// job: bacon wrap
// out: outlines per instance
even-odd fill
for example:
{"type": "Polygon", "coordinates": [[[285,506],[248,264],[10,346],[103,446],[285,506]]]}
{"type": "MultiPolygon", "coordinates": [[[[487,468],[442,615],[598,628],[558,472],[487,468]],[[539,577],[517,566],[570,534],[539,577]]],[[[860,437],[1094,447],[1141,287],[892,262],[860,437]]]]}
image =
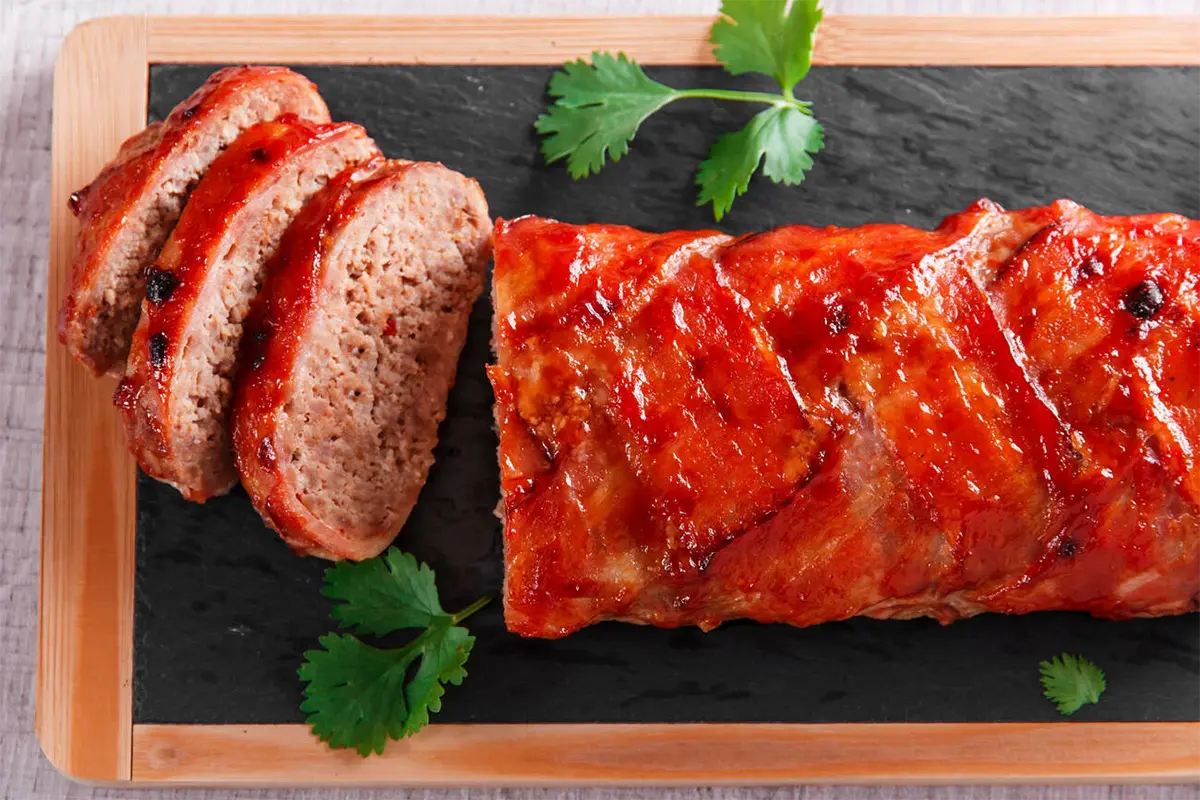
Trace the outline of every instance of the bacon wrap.
{"type": "Polygon", "coordinates": [[[819,229],[796,226],[735,238],[711,231],[650,234],[619,226],[574,226],[532,217],[497,223],[495,240],[495,366],[490,367],[500,439],[506,572],[505,613],[509,629],[525,636],[560,637],[603,619],[708,629],[734,617],[802,626],[859,615],[881,618],[935,617],[944,623],[986,611],[1080,610],[1112,619],[1196,611],[1200,592],[1200,223],[1175,215],[1101,217],[1067,201],[1011,213],[982,200],[931,232],[895,225],[819,229]]]}

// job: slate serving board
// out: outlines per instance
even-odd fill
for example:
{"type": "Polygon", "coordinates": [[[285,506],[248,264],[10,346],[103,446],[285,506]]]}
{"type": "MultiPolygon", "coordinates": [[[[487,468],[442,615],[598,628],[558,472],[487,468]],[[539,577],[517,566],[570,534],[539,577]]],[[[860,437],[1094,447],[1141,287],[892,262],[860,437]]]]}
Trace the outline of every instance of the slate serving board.
{"type": "MultiPolygon", "coordinates": [[[[439,722],[745,722],[1034,721],[1058,718],[1037,683],[1037,661],[1063,651],[1084,653],[1106,669],[1109,688],[1102,703],[1079,711],[1076,720],[1200,720],[1200,615],[1110,623],[1071,613],[979,617],[944,628],[933,622],[852,620],[805,629],[734,622],[708,634],[604,623],[558,642],[523,640],[504,632],[498,600],[469,623],[477,638],[466,683],[447,692],[439,722]]],[[[1200,218],[1200,69],[1186,68],[825,68],[815,68],[801,87],[827,130],[826,148],[803,187],[789,189],[758,181],[720,227],[734,234],[789,223],[852,225],[894,221],[928,227],[983,195],[1012,208],[1068,197],[1102,213],[1173,211],[1200,218]]],[[[269,723],[302,721],[297,667],[305,650],[333,626],[320,590],[324,562],[294,557],[261,523],[241,490],[201,506],[187,503],[172,488],[138,476],[134,723],[269,723]]],[[[754,109],[696,101],[676,104],[644,125],[627,159],[576,185],[561,166],[543,167],[530,124],[544,104],[545,67],[332,66],[299,68],[318,84],[335,118],[361,122],[389,156],[440,161],[481,181],[495,217],[535,213],[574,222],[618,222],[654,230],[713,227],[710,209],[693,207],[692,173],[716,135],[742,125],[754,109]]],[[[492,398],[482,367],[489,359],[489,305],[476,305],[431,477],[398,543],[434,567],[448,609],[500,590],[502,571],[492,398]]],[[[150,71],[149,118],[159,120],[217,67],[159,64],[150,71]]],[[[755,86],[752,78],[731,79],[715,68],[648,68],[648,73],[672,85],[755,86]]]]}

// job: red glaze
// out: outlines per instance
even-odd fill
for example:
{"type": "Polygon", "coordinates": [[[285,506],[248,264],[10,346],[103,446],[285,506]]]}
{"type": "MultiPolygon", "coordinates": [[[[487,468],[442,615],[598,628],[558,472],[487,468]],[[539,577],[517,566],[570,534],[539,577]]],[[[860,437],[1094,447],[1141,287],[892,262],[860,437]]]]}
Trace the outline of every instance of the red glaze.
{"type": "Polygon", "coordinates": [[[496,225],[494,294],[498,364],[489,370],[496,394],[505,518],[507,624],[523,636],[559,637],[602,619],[710,628],[732,617],[805,625],[862,614],[877,617],[932,616],[944,622],[986,611],[1081,610],[1112,618],[1196,611],[1200,585],[1200,223],[1176,216],[1099,217],[1067,201],[1011,213],[983,200],[930,232],[894,225],[820,229],[793,226],[735,239],[711,232],[653,235],[615,226],[574,226],[528,217],[496,225]]]}
{"type": "Polygon", "coordinates": [[[202,182],[196,187],[177,225],[150,272],[149,289],[128,358],[127,372],[113,399],[122,412],[131,449],[145,473],[179,487],[188,499],[198,501],[227,490],[236,480],[231,459],[219,475],[208,475],[204,487],[192,485],[176,474],[189,455],[172,437],[172,421],[180,411],[175,405],[175,366],[185,353],[197,302],[208,284],[212,267],[225,255],[227,235],[248,205],[268,190],[297,162],[320,148],[332,147],[338,139],[367,137],[361,126],[351,123],[310,123],[289,114],[272,121],[259,123],[242,134],[214,162],[202,182]],[[153,284],[161,274],[169,274],[171,289],[165,297],[155,296],[153,284]]]}
{"type": "MultiPolygon", "coordinates": [[[[59,314],[57,331],[60,340],[69,346],[75,358],[96,373],[122,374],[124,353],[100,352],[92,340],[95,327],[119,324],[104,317],[106,309],[97,298],[116,281],[109,264],[115,237],[127,222],[127,217],[143,204],[175,162],[194,148],[203,131],[255,93],[272,94],[289,110],[317,122],[328,122],[328,111],[315,86],[304,77],[284,67],[241,66],[222,69],[211,75],[206,83],[173,110],[166,120],[155,122],[123,143],[115,159],[87,186],[73,193],[67,205],[80,222],[69,288],[59,314]]],[[[128,330],[119,332],[127,345],[137,316],[130,320],[128,330]]]]}

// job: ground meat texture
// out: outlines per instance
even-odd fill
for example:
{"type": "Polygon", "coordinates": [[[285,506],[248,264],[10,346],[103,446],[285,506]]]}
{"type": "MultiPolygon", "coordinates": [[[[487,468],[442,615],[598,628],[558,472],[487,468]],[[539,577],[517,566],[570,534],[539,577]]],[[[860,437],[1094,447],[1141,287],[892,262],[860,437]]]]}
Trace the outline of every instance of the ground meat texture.
{"type": "Polygon", "coordinates": [[[490,251],[491,226],[484,197],[476,183],[438,164],[390,162],[368,174],[345,175],[315,200],[289,232],[271,276],[255,327],[271,331],[244,363],[234,413],[235,448],[245,487],[263,517],[295,550],[330,558],[364,559],[383,551],[402,527],[427,476],[466,329],[469,310],[481,291],[490,251]]]}
{"type": "Polygon", "coordinates": [[[328,122],[329,113],[315,86],[301,75],[280,67],[239,67],[220,70],[163,121],[154,123],[124,143],[116,157],[90,185],[72,194],[69,206],[81,222],[67,296],[59,314],[58,335],[77,359],[95,373],[122,374],[145,290],[145,275],[175,225],[190,194],[219,153],[251,125],[290,113],[315,122],[328,122]]]}
{"type": "Polygon", "coordinates": [[[253,126],[218,159],[196,191],[155,266],[153,275],[172,274],[174,282],[170,292],[156,292],[157,303],[147,297],[131,351],[126,377],[118,398],[124,413],[130,446],[146,473],[176,486],[190,499],[200,501],[229,490],[237,481],[228,431],[228,412],[244,323],[283,233],[307,201],[346,167],[378,156],[378,151],[361,127],[347,123],[317,125],[287,117],[253,126]]]}

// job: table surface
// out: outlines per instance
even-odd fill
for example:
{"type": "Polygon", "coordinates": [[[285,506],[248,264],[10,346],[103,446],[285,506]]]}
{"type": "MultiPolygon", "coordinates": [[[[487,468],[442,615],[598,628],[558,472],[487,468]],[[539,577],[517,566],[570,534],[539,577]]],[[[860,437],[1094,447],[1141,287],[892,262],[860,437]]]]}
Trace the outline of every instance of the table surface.
{"type": "MultiPolygon", "coordinates": [[[[239,13],[253,9],[260,13],[451,13],[550,14],[713,13],[718,0],[410,0],[400,3],[383,0],[261,0],[253,4],[230,0],[0,0],[0,393],[0,798],[19,800],[48,798],[265,798],[362,800],[405,793],[358,790],[207,790],[141,791],[91,788],[67,782],[41,755],[33,730],[40,505],[40,475],[50,152],[50,114],[53,62],[63,36],[83,19],[117,13],[239,13]]],[[[1200,797],[1199,787],[798,787],[786,789],[554,790],[432,790],[407,793],[420,798],[546,798],[564,796],[580,800],[652,796],[675,798],[803,798],[807,800],[862,798],[957,798],[997,800],[1110,798],[1114,800],[1177,800],[1200,797]]],[[[825,0],[829,14],[1200,14],[1200,0],[873,0],[825,0]]]]}

